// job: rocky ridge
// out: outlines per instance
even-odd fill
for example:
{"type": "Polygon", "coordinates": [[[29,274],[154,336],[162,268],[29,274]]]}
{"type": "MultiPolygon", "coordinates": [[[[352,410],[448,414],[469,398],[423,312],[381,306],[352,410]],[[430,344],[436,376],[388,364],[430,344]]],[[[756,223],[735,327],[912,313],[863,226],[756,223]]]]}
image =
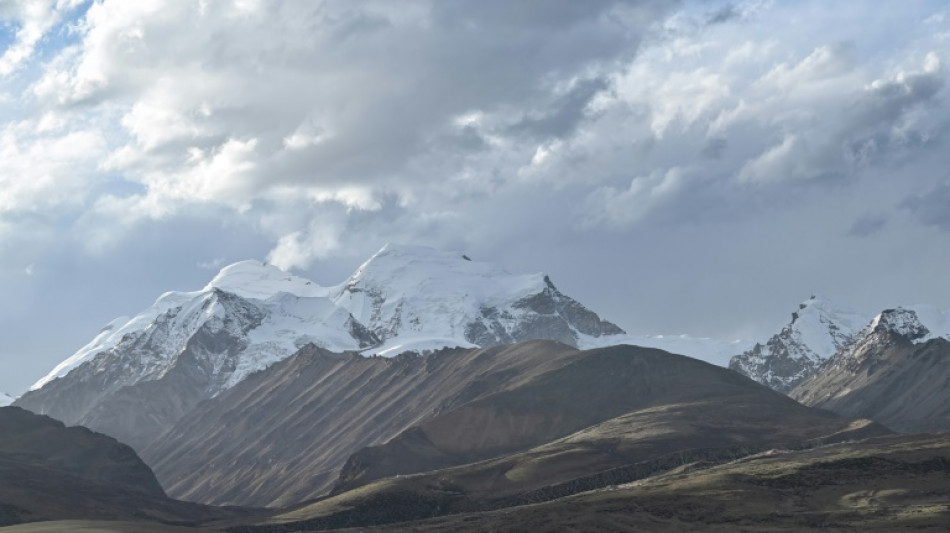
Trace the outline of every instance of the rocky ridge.
{"type": "Polygon", "coordinates": [[[807,405],[824,408],[846,416],[860,416],[873,419],[895,430],[909,432],[950,430],[950,391],[946,386],[950,379],[950,343],[945,336],[935,335],[922,321],[916,310],[908,308],[887,309],[878,315],[850,342],[824,364],[811,376],[797,385],[789,394],[795,399],[807,405]]]}

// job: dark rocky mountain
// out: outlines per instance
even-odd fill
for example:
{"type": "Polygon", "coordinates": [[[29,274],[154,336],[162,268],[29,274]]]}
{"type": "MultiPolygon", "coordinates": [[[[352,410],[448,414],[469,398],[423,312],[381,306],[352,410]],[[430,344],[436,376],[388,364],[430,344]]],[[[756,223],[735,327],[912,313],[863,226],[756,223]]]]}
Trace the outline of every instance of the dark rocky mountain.
{"type": "Polygon", "coordinates": [[[826,362],[816,373],[793,389],[789,395],[805,404],[831,410],[842,415],[871,418],[895,430],[909,432],[950,430],[950,342],[941,337],[926,339],[930,332],[921,322],[915,311],[907,309],[892,309],[883,312],[851,343],[826,362]]]}
{"type": "Polygon", "coordinates": [[[822,298],[812,296],[809,300],[803,301],[792,315],[791,321],[764,343],[757,343],[750,349],[732,358],[728,367],[780,392],[788,392],[796,385],[813,374],[819,366],[839,349],[850,342],[869,319],[822,298]]]}
{"type": "Polygon", "coordinates": [[[532,450],[600,424],[608,424],[595,435],[615,435],[588,447],[590,439],[550,458],[549,476],[539,477],[534,487],[568,481],[571,475],[624,466],[678,450],[712,448],[733,455],[762,446],[799,444],[832,435],[884,431],[874,426],[849,428],[851,422],[822,411],[810,409],[726,369],[661,351],[627,346],[585,351],[543,340],[487,349],[449,350],[421,357],[407,355],[391,359],[332,354],[312,347],[250,378],[192,412],[143,453],[166,488],[175,497],[219,504],[286,505],[323,495],[335,486],[338,492],[383,477],[443,468],[532,450]],[[643,440],[621,451],[624,432],[639,435],[652,415],[657,428],[669,423],[670,438],[643,452],[643,440]],[[593,454],[577,464],[565,458],[593,454]]]}
{"type": "Polygon", "coordinates": [[[110,437],[79,427],[65,427],[61,422],[15,407],[1,407],[0,412],[0,525],[47,520],[68,519],[126,520],[187,523],[193,524],[235,515],[196,504],[178,502],[167,498],[152,472],[131,448],[110,437]]]}

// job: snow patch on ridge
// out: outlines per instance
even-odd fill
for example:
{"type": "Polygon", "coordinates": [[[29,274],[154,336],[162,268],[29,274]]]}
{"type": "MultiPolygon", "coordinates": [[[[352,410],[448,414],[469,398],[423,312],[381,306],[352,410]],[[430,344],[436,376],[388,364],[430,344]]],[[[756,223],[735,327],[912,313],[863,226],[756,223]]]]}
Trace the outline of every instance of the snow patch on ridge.
{"type": "Polygon", "coordinates": [[[393,357],[406,352],[412,352],[424,354],[436,351],[445,348],[479,348],[479,346],[461,339],[446,338],[442,337],[430,338],[423,337],[409,338],[404,338],[400,337],[389,340],[378,346],[362,351],[361,354],[365,356],[370,356],[393,357]]]}
{"type": "Polygon", "coordinates": [[[728,366],[731,357],[748,346],[748,342],[744,340],[735,340],[729,341],[706,337],[697,337],[683,334],[679,335],[614,335],[598,337],[583,336],[578,348],[589,349],[623,344],[660,349],[674,354],[683,355],[719,366],[728,366]]]}

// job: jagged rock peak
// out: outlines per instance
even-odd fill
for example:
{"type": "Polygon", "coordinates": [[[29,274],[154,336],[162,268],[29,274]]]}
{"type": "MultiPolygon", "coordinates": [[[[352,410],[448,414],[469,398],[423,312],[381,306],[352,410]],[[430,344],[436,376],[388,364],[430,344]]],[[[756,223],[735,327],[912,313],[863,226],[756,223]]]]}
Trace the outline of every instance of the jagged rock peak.
{"type": "Polygon", "coordinates": [[[899,307],[898,308],[885,310],[876,316],[868,326],[869,332],[881,332],[885,331],[897,334],[911,341],[917,340],[929,336],[931,332],[921,321],[915,310],[899,307]]]}

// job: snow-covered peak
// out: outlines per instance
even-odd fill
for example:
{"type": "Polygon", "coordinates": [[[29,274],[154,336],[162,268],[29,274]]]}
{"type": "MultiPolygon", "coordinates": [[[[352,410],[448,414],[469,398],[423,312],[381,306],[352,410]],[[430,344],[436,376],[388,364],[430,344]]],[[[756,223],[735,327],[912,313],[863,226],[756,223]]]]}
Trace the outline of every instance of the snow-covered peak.
{"type": "MultiPolygon", "coordinates": [[[[246,349],[247,356],[236,364],[235,371],[228,381],[229,386],[246,375],[293,353],[302,341],[315,342],[320,346],[341,351],[363,347],[352,336],[365,336],[356,325],[350,328],[348,312],[334,305],[327,297],[328,289],[313,282],[257,260],[245,260],[226,266],[201,290],[188,292],[172,291],[164,293],[151,305],[133,318],[121,317],[106,325],[95,338],[57,366],[29,389],[37,390],[56,378],[62,377],[99,354],[114,349],[126,339],[152,335],[161,328],[168,337],[149,350],[149,356],[164,361],[148,363],[145,372],[152,380],[172,361],[190,336],[209,320],[231,323],[230,310],[225,308],[242,309],[249,304],[271,319],[259,325],[264,327],[254,332],[254,337],[263,348],[257,351],[246,349]],[[245,303],[231,304],[226,302],[234,298],[245,299],[245,303]],[[282,327],[273,325],[272,321],[288,322],[282,327]]],[[[227,368],[231,368],[234,362],[227,362],[227,368]]]]}
{"type": "Polygon", "coordinates": [[[830,357],[850,340],[868,321],[867,315],[856,312],[846,307],[819,296],[814,296],[799,304],[799,309],[792,314],[792,321],[787,327],[791,336],[795,341],[808,348],[816,360],[824,360],[830,357]]]}
{"type": "Polygon", "coordinates": [[[280,292],[284,292],[302,297],[326,296],[327,289],[316,284],[311,281],[284,271],[273,265],[255,260],[244,260],[224,267],[205,287],[202,291],[206,291],[216,288],[245,298],[266,299],[280,292]]]}
{"type": "Polygon", "coordinates": [[[11,396],[0,391],[0,407],[4,407],[12,404],[16,399],[11,396]]]}
{"type": "Polygon", "coordinates": [[[489,297],[502,292],[508,299],[515,294],[532,294],[543,289],[545,276],[541,273],[522,275],[514,275],[490,263],[472,260],[465,254],[455,251],[443,251],[421,246],[399,245],[390,243],[386,245],[358,268],[341,287],[343,291],[361,288],[386,287],[389,294],[401,294],[423,290],[489,297]]]}
{"type": "Polygon", "coordinates": [[[522,298],[541,293],[550,284],[543,273],[515,275],[487,262],[474,261],[461,252],[447,252],[424,247],[387,244],[330,294],[335,303],[345,308],[357,319],[385,339],[398,335],[416,338],[445,338],[464,339],[466,326],[479,316],[483,310],[505,306],[522,298]]]}

